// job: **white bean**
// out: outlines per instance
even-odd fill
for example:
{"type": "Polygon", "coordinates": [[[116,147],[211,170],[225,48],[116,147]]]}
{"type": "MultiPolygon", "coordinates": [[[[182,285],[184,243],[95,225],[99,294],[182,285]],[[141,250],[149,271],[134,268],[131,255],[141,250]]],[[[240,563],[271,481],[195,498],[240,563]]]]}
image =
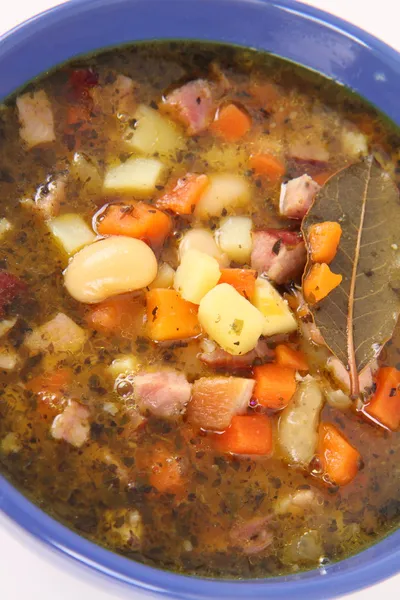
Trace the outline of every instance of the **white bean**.
{"type": "Polygon", "coordinates": [[[122,236],[112,236],[85,247],[73,257],[64,273],[65,286],[72,297],[78,301],[86,303],[98,303],[112,296],[140,289],[149,285],[155,278],[157,274],[157,260],[151,248],[141,240],[122,236]]]}

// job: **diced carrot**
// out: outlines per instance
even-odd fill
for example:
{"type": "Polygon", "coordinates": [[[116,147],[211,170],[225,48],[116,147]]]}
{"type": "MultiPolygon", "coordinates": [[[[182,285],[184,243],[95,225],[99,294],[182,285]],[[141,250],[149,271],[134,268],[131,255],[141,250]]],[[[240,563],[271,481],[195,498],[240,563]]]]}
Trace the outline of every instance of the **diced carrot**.
{"type": "Polygon", "coordinates": [[[179,215],[188,215],[192,214],[203,193],[208,185],[210,179],[205,175],[201,175],[188,173],[177,181],[172,189],[164,194],[156,203],[159,208],[166,210],[170,210],[179,215]]]}
{"type": "Polygon", "coordinates": [[[137,335],[144,323],[145,310],[143,302],[138,298],[131,295],[122,295],[109,298],[104,301],[90,307],[86,315],[86,320],[89,327],[95,330],[116,335],[120,334],[126,337],[137,335]]]}
{"type": "Polygon", "coordinates": [[[165,447],[159,445],[151,452],[151,459],[152,463],[150,469],[149,483],[159,492],[162,493],[176,493],[182,490],[184,484],[184,480],[178,458],[165,447]]]}
{"type": "Polygon", "coordinates": [[[311,261],[318,263],[325,263],[329,264],[335,257],[339,244],[342,233],[342,229],[339,223],[327,221],[327,222],[318,223],[311,226],[308,233],[309,237],[309,242],[311,257],[311,261]]]}
{"type": "Polygon", "coordinates": [[[104,210],[99,216],[97,224],[97,230],[100,235],[121,235],[141,239],[153,247],[158,247],[162,245],[166,237],[170,234],[172,227],[172,222],[169,216],[155,207],[151,205],[141,202],[130,201],[130,202],[108,204],[104,210]]]}
{"type": "Polygon", "coordinates": [[[255,154],[250,157],[249,162],[249,166],[254,172],[256,176],[265,177],[272,183],[279,183],[285,173],[286,169],[284,163],[271,154],[263,153],[265,154],[255,154]]]}
{"type": "Polygon", "coordinates": [[[64,368],[53,372],[42,374],[32,379],[26,384],[26,388],[37,395],[37,411],[43,419],[48,419],[53,418],[62,411],[63,405],[62,401],[65,390],[72,380],[73,376],[72,370],[68,368],[64,368]]]}
{"type": "Polygon", "coordinates": [[[285,344],[279,344],[275,349],[276,363],[281,366],[295,369],[297,371],[308,371],[309,367],[307,361],[303,352],[296,350],[285,344]]]}
{"type": "Polygon", "coordinates": [[[319,429],[319,438],[318,453],[324,473],[332,483],[341,486],[348,484],[356,475],[360,466],[361,457],[359,452],[353,447],[336,427],[329,423],[321,423],[319,429]]]}
{"type": "Polygon", "coordinates": [[[189,338],[200,334],[200,328],[197,315],[198,310],[197,306],[181,298],[179,294],[174,290],[162,288],[150,290],[146,295],[147,305],[148,334],[151,339],[157,341],[175,340],[189,338]]]}
{"type": "Polygon", "coordinates": [[[319,173],[312,176],[312,179],[321,186],[323,186],[326,182],[333,174],[332,172],[327,171],[323,171],[319,173]]]}
{"type": "Polygon", "coordinates": [[[296,381],[295,377],[296,371],[294,368],[283,366],[276,364],[266,364],[254,368],[254,376],[256,382],[253,395],[262,406],[275,410],[283,409],[290,401],[296,390],[296,381]]]}
{"type": "Polygon", "coordinates": [[[376,381],[376,391],[371,400],[364,408],[364,412],[371,417],[388,428],[393,431],[398,429],[400,425],[400,371],[393,367],[381,367],[378,373],[376,381]]]}
{"type": "Polygon", "coordinates": [[[221,452],[227,453],[251,455],[270,455],[273,449],[272,432],[272,427],[270,419],[266,415],[257,414],[245,416],[233,416],[230,427],[222,434],[215,437],[215,445],[217,450],[221,452]]]}
{"type": "Polygon", "coordinates": [[[242,296],[251,301],[255,290],[255,283],[257,276],[257,271],[249,269],[229,268],[227,269],[221,269],[221,277],[218,283],[226,283],[232,285],[242,296]]]}
{"type": "Polygon", "coordinates": [[[303,284],[304,295],[306,300],[309,304],[315,304],[323,299],[334,289],[339,286],[342,280],[342,275],[333,273],[325,262],[321,264],[314,264],[305,278],[303,284]]]}
{"type": "Polygon", "coordinates": [[[282,92],[275,83],[269,82],[255,82],[250,85],[249,92],[252,97],[258,102],[261,107],[267,110],[271,110],[278,102],[282,97],[282,92]]]}
{"type": "Polygon", "coordinates": [[[211,131],[228,142],[235,142],[242,138],[251,128],[251,120],[248,114],[234,104],[229,104],[219,109],[215,120],[210,127],[211,131]]]}

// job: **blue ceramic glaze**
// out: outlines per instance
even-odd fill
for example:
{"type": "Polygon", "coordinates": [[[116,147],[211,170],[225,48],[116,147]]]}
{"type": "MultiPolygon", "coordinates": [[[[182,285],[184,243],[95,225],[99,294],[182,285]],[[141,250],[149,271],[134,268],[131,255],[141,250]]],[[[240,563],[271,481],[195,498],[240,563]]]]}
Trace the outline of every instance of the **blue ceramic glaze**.
{"type": "MultiPolygon", "coordinates": [[[[400,55],[388,46],[361,30],[331,15],[290,0],[72,0],[22,24],[0,39],[0,100],[37,75],[74,56],[101,48],[138,40],[176,38],[221,41],[267,50],[318,71],[357,91],[400,125],[400,55]]],[[[386,578],[400,570],[400,531],[354,557],[322,569],[291,576],[260,581],[235,582],[200,579],[177,575],[135,563],[102,548],[82,538],[52,519],[31,503],[0,476],[0,509],[34,535],[70,557],[90,567],[139,589],[161,593],[165,598],[192,600],[278,599],[319,600],[347,593],[386,578]]]]}

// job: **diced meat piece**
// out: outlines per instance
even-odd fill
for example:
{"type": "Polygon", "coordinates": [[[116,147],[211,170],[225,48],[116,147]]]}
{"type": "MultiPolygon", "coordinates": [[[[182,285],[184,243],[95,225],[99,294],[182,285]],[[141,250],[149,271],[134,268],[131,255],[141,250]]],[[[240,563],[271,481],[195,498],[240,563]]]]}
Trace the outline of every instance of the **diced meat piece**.
{"type": "Polygon", "coordinates": [[[282,284],[299,277],[302,273],[306,264],[307,254],[304,242],[300,234],[290,231],[274,229],[259,231],[253,233],[253,247],[251,257],[251,265],[252,269],[256,269],[260,274],[265,274],[272,280],[278,284],[282,284]]]}
{"type": "Polygon", "coordinates": [[[157,372],[140,374],[133,378],[135,399],[140,410],[144,411],[148,410],[156,416],[164,418],[169,418],[178,416],[183,410],[190,399],[191,393],[191,387],[184,374],[171,370],[166,370],[157,372]]]}
{"type": "Polygon", "coordinates": [[[60,207],[63,202],[65,202],[66,182],[66,176],[64,174],[54,177],[49,177],[44,185],[39,186],[35,195],[34,202],[35,200],[35,208],[42,214],[45,219],[49,219],[55,217],[59,214],[60,207]]]}
{"type": "Polygon", "coordinates": [[[21,138],[25,141],[29,148],[55,141],[55,135],[53,114],[50,102],[45,91],[40,90],[33,93],[29,92],[18,97],[16,103],[19,115],[19,119],[21,124],[20,133],[21,138]]]}
{"type": "Polygon", "coordinates": [[[118,548],[127,547],[131,550],[138,550],[141,544],[141,540],[143,536],[143,525],[141,515],[136,509],[132,510],[122,509],[110,509],[105,511],[103,521],[101,525],[104,532],[110,545],[118,548]]]}
{"type": "Polygon", "coordinates": [[[304,161],[314,163],[327,163],[330,157],[325,143],[317,139],[304,141],[302,140],[297,141],[290,146],[288,153],[289,157],[297,161],[304,161]]]}
{"type": "MultiPolygon", "coordinates": [[[[339,386],[348,394],[350,393],[350,375],[343,363],[336,357],[332,355],[327,362],[326,367],[332,377],[339,386]]],[[[372,393],[374,380],[374,376],[378,368],[377,360],[373,360],[370,364],[365,367],[359,374],[359,382],[360,392],[369,395],[372,393]]]]}
{"type": "Polygon", "coordinates": [[[272,544],[273,540],[273,535],[267,526],[272,517],[268,515],[264,517],[256,517],[247,521],[234,525],[230,531],[229,536],[231,542],[233,546],[240,549],[244,554],[249,555],[258,554],[272,544]]]}
{"type": "Polygon", "coordinates": [[[284,514],[288,513],[299,514],[306,512],[306,511],[321,510],[323,506],[323,497],[314,489],[311,488],[307,489],[299,489],[291,494],[286,493],[277,500],[274,511],[277,514],[284,514]]]}
{"type": "Polygon", "coordinates": [[[164,102],[160,108],[185,126],[189,135],[195,135],[205,130],[210,124],[214,116],[215,111],[215,107],[213,95],[213,89],[208,81],[201,79],[197,79],[186,84],[174,90],[165,97],[164,102]]]}
{"type": "Polygon", "coordinates": [[[188,406],[188,421],[193,424],[205,430],[218,431],[225,431],[229,426],[233,416],[244,414],[248,407],[253,391],[255,380],[236,377],[205,377],[194,381],[192,393],[192,398],[188,406]]]}
{"type": "Polygon", "coordinates": [[[0,370],[4,370],[9,371],[14,370],[18,365],[20,360],[18,355],[15,351],[5,347],[0,347],[0,370]]]}
{"type": "Polygon", "coordinates": [[[58,313],[54,318],[33,330],[25,339],[25,346],[29,349],[31,353],[44,352],[51,350],[51,352],[77,352],[81,350],[87,339],[87,332],[66,315],[62,313],[58,313]]]}
{"type": "Polygon", "coordinates": [[[280,197],[279,208],[281,214],[289,218],[296,219],[302,219],[310,208],[316,194],[321,187],[308,175],[305,174],[300,177],[293,179],[286,184],[282,184],[280,197]]]}
{"type": "Polygon", "coordinates": [[[243,355],[234,356],[220,348],[217,348],[208,352],[204,352],[199,355],[199,360],[200,360],[211,368],[230,370],[232,371],[251,368],[255,363],[260,364],[267,362],[272,361],[274,357],[274,351],[270,349],[266,341],[260,340],[255,348],[251,351],[243,355]]]}
{"type": "Polygon", "coordinates": [[[134,93],[136,85],[133,79],[122,74],[118,74],[113,82],[102,87],[100,86],[94,88],[91,93],[94,103],[94,109],[106,115],[115,115],[119,120],[125,121],[132,117],[135,110],[135,102],[134,93]]]}
{"type": "Polygon", "coordinates": [[[54,438],[58,440],[63,440],[76,447],[80,447],[88,440],[90,429],[89,419],[90,413],[88,409],[77,402],[71,400],[63,412],[54,419],[51,428],[51,433],[54,438]]]}
{"type": "Polygon", "coordinates": [[[20,279],[16,276],[4,270],[0,270],[0,318],[4,317],[6,307],[16,298],[27,291],[27,285],[20,279]]]}
{"type": "Polygon", "coordinates": [[[71,71],[69,78],[69,83],[73,91],[74,99],[76,100],[80,100],[88,95],[88,91],[98,85],[99,78],[97,73],[93,69],[89,68],[83,68],[77,69],[71,71]]]}

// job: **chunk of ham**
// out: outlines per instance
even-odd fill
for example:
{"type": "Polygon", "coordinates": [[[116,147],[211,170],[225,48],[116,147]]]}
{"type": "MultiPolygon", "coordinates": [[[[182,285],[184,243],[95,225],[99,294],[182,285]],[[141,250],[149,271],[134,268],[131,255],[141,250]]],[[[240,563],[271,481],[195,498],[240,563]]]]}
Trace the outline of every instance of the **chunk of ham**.
{"type": "Polygon", "coordinates": [[[54,122],[52,108],[46,92],[43,89],[35,92],[29,92],[18,97],[16,102],[21,126],[20,131],[20,135],[30,149],[31,148],[43,144],[53,142],[55,138],[54,122]]]}
{"type": "Polygon", "coordinates": [[[101,86],[94,87],[91,91],[91,96],[94,103],[94,109],[108,115],[113,115],[123,121],[129,120],[135,109],[135,101],[134,94],[136,85],[133,79],[122,74],[118,74],[113,82],[101,87],[101,86]]]}
{"type": "Polygon", "coordinates": [[[34,200],[34,206],[45,219],[55,218],[59,213],[61,204],[65,202],[66,196],[66,174],[61,174],[54,177],[49,177],[46,182],[37,189],[34,200]]]}
{"type": "Polygon", "coordinates": [[[230,531],[229,536],[231,542],[234,547],[240,549],[244,554],[249,555],[258,554],[272,544],[273,540],[273,535],[270,529],[267,526],[272,517],[268,515],[264,517],[256,517],[249,520],[234,525],[230,531]]]}
{"type": "Polygon", "coordinates": [[[42,325],[37,327],[27,335],[24,342],[29,351],[33,354],[40,352],[79,352],[84,345],[87,339],[87,332],[79,326],[71,319],[63,313],[58,313],[56,316],[42,325]]]}
{"type": "Polygon", "coordinates": [[[220,348],[207,352],[203,352],[198,356],[199,360],[212,368],[219,369],[224,369],[229,371],[233,371],[251,368],[255,363],[259,364],[272,361],[274,357],[274,352],[268,345],[266,341],[260,340],[255,348],[251,351],[242,355],[234,356],[220,348]]]}
{"type": "Polygon", "coordinates": [[[191,385],[187,380],[184,374],[173,370],[165,370],[156,372],[140,374],[133,378],[134,392],[135,399],[138,406],[141,411],[149,411],[156,416],[163,418],[172,418],[180,415],[188,402],[189,402],[191,394],[191,385]]]}
{"type": "Polygon", "coordinates": [[[244,414],[248,407],[253,391],[255,380],[236,377],[204,377],[194,381],[192,393],[192,398],[188,406],[187,414],[189,422],[205,430],[216,431],[225,431],[229,426],[233,416],[244,414]]]}
{"type": "Polygon", "coordinates": [[[5,309],[19,296],[27,291],[27,286],[21,279],[5,270],[0,270],[0,318],[3,318],[5,314],[5,309]]]}
{"type": "Polygon", "coordinates": [[[278,284],[282,284],[298,278],[302,273],[306,264],[307,254],[304,241],[299,233],[285,230],[271,229],[259,231],[253,233],[253,247],[251,257],[251,268],[257,270],[259,274],[265,274],[272,280],[278,284]]]}
{"type": "Polygon", "coordinates": [[[54,438],[58,440],[63,440],[78,448],[82,446],[88,439],[90,431],[89,417],[90,413],[87,408],[75,401],[70,401],[67,406],[61,414],[55,417],[51,427],[51,433],[54,438]]]}
{"type": "Polygon", "coordinates": [[[311,206],[317,192],[319,191],[320,187],[309,175],[304,174],[300,177],[293,179],[286,184],[282,184],[279,205],[279,210],[282,215],[292,219],[301,219],[304,217],[311,206]]]}
{"type": "Polygon", "coordinates": [[[204,79],[197,79],[186,84],[174,90],[165,97],[163,103],[160,108],[174,119],[186,127],[188,135],[195,135],[207,129],[211,122],[214,116],[216,107],[214,101],[212,84],[204,79]]]}

